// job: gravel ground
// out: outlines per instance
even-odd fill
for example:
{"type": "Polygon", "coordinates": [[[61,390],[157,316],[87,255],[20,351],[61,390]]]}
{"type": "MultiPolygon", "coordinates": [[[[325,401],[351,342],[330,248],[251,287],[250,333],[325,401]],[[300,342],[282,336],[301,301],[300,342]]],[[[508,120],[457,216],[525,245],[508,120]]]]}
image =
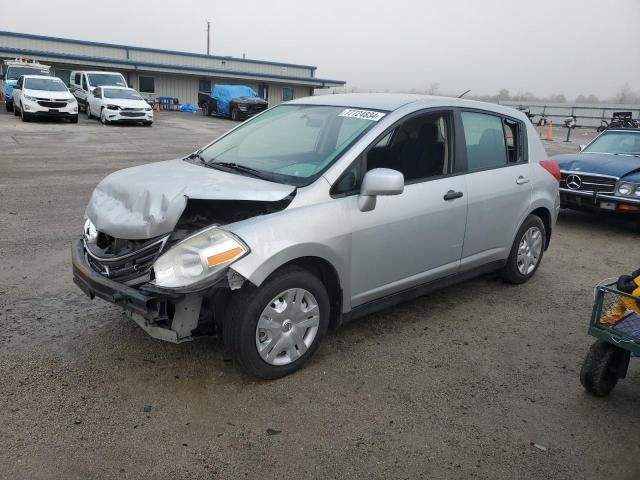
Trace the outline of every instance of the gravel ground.
{"type": "MultiPolygon", "coordinates": [[[[69,257],[69,241],[79,234],[85,205],[95,184],[108,173],[126,166],[183,155],[234,125],[230,121],[173,113],[159,113],[154,127],[108,127],[81,118],[79,125],[40,122],[25,124],[5,113],[0,114],[0,313],[0,477],[9,479],[340,478],[474,478],[497,479],[639,478],[640,474],[639,411],[640,387],[638,362],[632,361],[628,377],[604,400],[585,394],[578,380],[580,365],[592,340],[586,333],[595,282],[639,267],[637,236],[622,222],[563,212],[540,270],[529,284],[509,287],[493,277],[482,277],[362,319],[330,334],[306,368],[290,377],[270,382],[255,381],[223,362],[220,345],[210,338],[176,346],[149,338],[115,307],[99,300],[90,301],[72,284],[69,257]]],[[[571,144],[547,143],[549,154],[573,150],[592,135],[578,130],[571,144]]],[[[555,138],[565,138],[559,128],[555,138]]]]}

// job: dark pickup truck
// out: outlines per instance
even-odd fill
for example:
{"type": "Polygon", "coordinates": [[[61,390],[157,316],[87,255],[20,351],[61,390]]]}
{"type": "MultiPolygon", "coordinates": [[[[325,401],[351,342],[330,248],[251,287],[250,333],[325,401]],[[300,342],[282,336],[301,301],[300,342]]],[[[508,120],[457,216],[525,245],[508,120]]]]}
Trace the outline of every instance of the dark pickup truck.
{"type": "Polygon", "coordinates": [[[256,92],[248,86],[238,85],[215,85],[211,92],[204,92],[200,91],[198,95],[198,105],[203,111],[204,115],[216,115],[229,117],[235,121],[243,120],[263,111],[268,108],[268,102],[257,96],[256,92]]]}

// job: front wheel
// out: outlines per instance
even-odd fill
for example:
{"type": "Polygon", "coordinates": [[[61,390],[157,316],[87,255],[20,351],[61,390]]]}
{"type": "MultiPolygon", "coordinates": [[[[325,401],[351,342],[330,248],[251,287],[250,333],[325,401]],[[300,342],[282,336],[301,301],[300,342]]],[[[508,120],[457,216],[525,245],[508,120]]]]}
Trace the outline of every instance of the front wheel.
{"type": "Polygon", "coordinates": [[[105,109],[102,109],[100,115],[100,120],[103,125],[105,125],[109,124],[109,121],[107,117],[105,109]]]}
{"type": "Polygon", "coordinates": [[[12,105],[11,111],[12,109],[14,116],[19,116],[20,114],[19,110],[16,105],[12,105]]]}
{"type": "Polygon", "coordinates": [[[6,111],[9,112],[13,112],[15,113],[14,105],[13,102],[6,101],[6,111]]]}
{"type": "Polygon", "coordinates": [[[144,123],[143,121],[143,126],[148,127],[152,126],[152,123],[154,122],[149,121],[145,121],[144,123]]]}
{"type": "Polygon", "coordinates": [[[545,226],[541,219],[537,216],[533,215],[529,215],[522,224],[516,235],[507,263],[503,268],[500,273],[502,277],[506,282],[514,284],[522,284],[529,280],[536,272],[542,260],[545,248],[546,241],[545,226]]]}
{"type": "Polygon", "coordinates": [[[620,349],[604,341],[597,340],[590,348],[581,369],[580,376],[581,383],[586,390],[592,394],[600,397],[605,396],[610,393],[617,383],[620,376],[618,370],[622,360],[628,362],[629,352],[620,349]]]}
{"type": "Polygon", "coordinates": [[[238,293],[232,300],[229,328],[233,328],[233,357],[245,371],[263,379],[274,379],[290,374],[301,368],[317,349],[328,328],[330,312],[330,302],[325,286],[317,277],[308,271],[297,267],[287,267],[276,272],[258,288],[248,288],[238,293]]]}
{"type": "Polygon", "coordinates": [[[92,117],[92,115],[90,107],[88,103],[85,109],[85,111],[87,119],[91,119],[92,117]]]}
{"type": "Polygon", "coordinates": [[[231,119],[234,121],[239,121],[240,119],[239,111],[237,107],[234,106],[231,111],[231,119]]]}
{"type": "Polygon", "coordinates": [[[29,122],[30,120],[30,115],[26,113],[25,113],[23,108],[20,108],[20,112],[21,120],[24,122],[29,122]]]}
{"type": "Polygon", "coordinates": [[[78,122],[78,115],[75,115],[70,118],[70,123],[73,123],[77,124],[78,122]]]}

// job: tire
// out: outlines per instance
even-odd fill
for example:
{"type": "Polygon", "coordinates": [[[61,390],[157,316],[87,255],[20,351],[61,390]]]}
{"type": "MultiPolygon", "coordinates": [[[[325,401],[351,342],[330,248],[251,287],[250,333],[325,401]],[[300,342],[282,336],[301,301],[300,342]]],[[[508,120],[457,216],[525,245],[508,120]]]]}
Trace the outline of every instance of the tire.
{"type": "Polygon", "coordinates": [[[533,215],[529,215],[520,227],[517,233],[508,258],[507,263],[500,271],[501,278],[508,283],[515,284],[521,284],[526,282],[534,275],[542,261],[543,256],[546,245],[546,233],[544,224],[538,216],[533,215]],[[529,234],[537,231],[537,235],[526,236],[529,234]],[[525,261],[521,264],[522,258],[525,261]],[[523,240],[525,243],[523,249],[523,240]]]}
{"type": "Polygon", "coordinates": [[[21,107],[20,110],[20,114],[22,122],[30,122],[30,118],[29,114],[25,113],[23,109],[21,107]]]}
{"type": "Polygon", "coordinates": [[[78,115],[76,115],[70,118],[70,123],[77,124],[78,122],[78,115]]]}
{"type": "Polygon", "coordinates": [[[275,273],[258,288],[248,287],[241,290],[232,297],[229,313],[231,317],[227,323],[232,330],[232,357],[244,371],[262,379],[274,379],[288,375],[300,369],[317,349],[328,329],[330,313],[330,302],[325,286],[317,277],[308,271],[297,267],[285,267],[275,273]],[[296,299],[302,309],[304,305],[312,310],[314,302],[317,309],[299,313],[304,319],[296,318],[296,299]],[[276,328],[265,330],[258,328],[259,321],[267,319],[266,325],[280,325],[276,328]],[[267,307],[279,317],[268,317],[264,314],[267,307]],[[262,337],[264,342],[261,354],[258,349],[262,337]],[[282,349],[279,353],[273,347],[269,348],[272,343],[282,349]],[[282,317],[277,312],[277,308],[284,308],[282,317]],[[294,292],[294,297],[288,297],[289,292],[294,292]],[[296,328],[301,322],[306,323],[302,327],[296,328]],[[318,325],[308,326],[314,320],[318,325]],[[290,304],[294,308],[287,314],[290,304]],[[306,339],[305,344],[299,343],[306,339]],[[316,316],[310,313],[316,311],[316,316]]]}
{"type": "Polygon", "coordinates": [[[19,116],[20,114],[20,113],[16,105],[12,105],[11,111],[12,109],[14,116],[19,116]]]}
{"type": "Polygon", "coordinates": [[[618,382],[618,376],[614,370],[618,362],[616,356],[618,348],[604,341],[598,340],[591,346],[583,363],[580,374],[580,382],[587,391],[592,394],[600,397],[607,396],[618,382]]]}
{"type": "Polygon", "coordinates": [[[6,101],[6,111],[9,112],[15,112],[15,110],[13,102],[6,101]]]}
{"type": "Polygon", "coordinates": [[[151,127],[153,122],[145,121],[144,123],[143,121],[143,126],[147,127],[151,127]]]}
{"type": "Polygon", "coordinates": [[[240,121],[239,111],[238,108],[234,106],[231,111],[231,119],[234,121],[240,121]]]}
{"type": "Polygon", "coordinates": [[[87,104],[86,108],[85,109],[86,116],[89,121],[92,117],[92,114],[91,114],[89,105],[87,104]]]}
{"type": "Polygon", "coordinates": [[[202,108],[203,116],[210,116],[211,113],[209,107],[207,103],[204,103],[201,108],[202,108]]]}

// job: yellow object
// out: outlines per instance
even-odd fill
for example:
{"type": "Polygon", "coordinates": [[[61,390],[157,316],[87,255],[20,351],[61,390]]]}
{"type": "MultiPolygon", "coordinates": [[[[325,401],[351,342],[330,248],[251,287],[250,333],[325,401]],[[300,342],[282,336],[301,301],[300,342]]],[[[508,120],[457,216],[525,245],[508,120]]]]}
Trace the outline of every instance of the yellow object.
{"type": "MultiPolygon", "coordinates": [[[[635,299],[621,295],[619,295],[617,302],[600,318],[600,323],[611,325],[615,324],[617,322],[629,311],[640,313],[640,308],[635,299]]],[[[637,297],[640,296],[640,275],[639,275],[632,279],[636,287],[630,294],[637,297]]]]}

